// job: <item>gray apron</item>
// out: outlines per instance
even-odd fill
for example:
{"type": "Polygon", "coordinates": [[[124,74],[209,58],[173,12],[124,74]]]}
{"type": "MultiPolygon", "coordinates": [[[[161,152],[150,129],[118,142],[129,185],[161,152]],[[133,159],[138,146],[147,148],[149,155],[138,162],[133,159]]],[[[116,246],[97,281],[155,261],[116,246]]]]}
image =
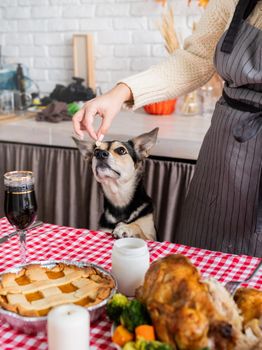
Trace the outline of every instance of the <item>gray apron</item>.
{"type": "MultiPolygon", "coordinates": [[[[261,177],[262,155],[262,134],[261,130],[262,122],[262,31],[252,26],[242,17],[236,30],[236,24],[237,18],[233,19],[228,31],[221,38],[217,46],[214,61],[217,71],[225,81],[223,97],[217,102],[210,126],[202,145],[194,174],[182,213],[182,217],[175,239],[175,243],[231,253],[262,257],[262,197],[261,193],[262,183],[261,177]]],[[[251,7],[248,14],[252,11],[251,7]]]]}

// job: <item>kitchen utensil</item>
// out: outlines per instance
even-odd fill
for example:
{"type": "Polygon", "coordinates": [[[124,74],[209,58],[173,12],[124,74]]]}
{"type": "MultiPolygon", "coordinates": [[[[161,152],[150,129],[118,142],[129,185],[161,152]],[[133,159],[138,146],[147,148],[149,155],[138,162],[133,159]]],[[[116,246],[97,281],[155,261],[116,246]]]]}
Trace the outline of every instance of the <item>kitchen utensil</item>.
{"type": "MultiPolygon", "coordinates": [[[[3,243],[5,243],[7,241],[12,237],[18,234],[19,230],[17,230],[13,232],[0,238],[0,244],[3,243]]],[[[32,226],[27,229],[28,230],[30,230],[42,225],[43,225],[43,222],[41,221],[36,221],[32,226]]]]}
{"type": "Polygon", "coordinates": [[[255,269],[247,279],[238,281],[230,281],[225,284],[225,287],[228,292],[233,295],[236,290],[239,286],[240,284],[245,283],[252,279],[259,271],[262,265],[262,259],[258,264],[255,269]]]}

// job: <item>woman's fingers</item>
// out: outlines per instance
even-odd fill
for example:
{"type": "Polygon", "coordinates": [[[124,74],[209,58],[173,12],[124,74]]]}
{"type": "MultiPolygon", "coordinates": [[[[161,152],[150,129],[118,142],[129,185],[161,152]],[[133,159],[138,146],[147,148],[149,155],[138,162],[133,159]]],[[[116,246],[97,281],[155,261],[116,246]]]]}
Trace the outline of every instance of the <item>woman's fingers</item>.
{"type": "Polygon", "coordinates": [[[82,109],[75,114],[74,115],[72,121],[73,119],[73,125],[75,133],[82,139],[83,139],[84,135],[82,129],[83,131],[82,121],[84,117],[85,112],[84,109],[82,109]]]}
{"type": "Polygon", "coordinates": [[[75,114],[73,118],[73,126],[76,134],[83,139],[84,135],[83,131],[85,131],[95,140],[101,140],[107,132],[114,118],[121,108],[123,103],[130,98],[131,94],[131,90],[124,84],[119,84],[110,91],[104,95],[95,98],[87,102],[80,111],[75,114]],[[97,132],[94,130],[93,123],[97,114],[102,120],[100,124],[97,132]]]}
{"type": "Polygon", "coordinates": [[[101,124],[97,132],[97,137],[99,141],[103,141],[102,140],[109,129],[111,125],[113,118],[113,116],[108,115],[105,117],[103,117],[101,124]]]}
{"type": "Polygon", "coordinates": [[[93,127],[94,116],[98,113],[96,112],[98,111],[88,108],[88,105],[85,105],[82,109],[75,114],[73,118],[73,126],[76,133],[81,139],[83,139],[84,135],[83,131],[87,131],[91,138],[92,138],[97,141],[97,136],[95,131],[93,127]]]}
{"type": "Polygon", "coordinates": [[[97,112],[96,110],[92,110],[87,108],[85,111],[85,113],[84,117],[82,121],[82,124],[84,128],[84,130],[86,130],[90,137],[94,139],[95,140],[97,140],[97,135],[94,129],[93,124],[94,118],[97,114],[97,112]]]}
{"type": "Polygon", "coordinates": [[[91,104],[86,104],[83,108],[74,115],[73,119],[73,123],[74,129],[77,135],[83,140],[84,135],[83,131],[86,131],[90,137],[96,140],[102,141],[103,137],[107,132],[112,122],[113,118],[107,111],[102,112],[97,110],[99,109],[94,106],[89,105],[91,104]],[[99,116],[102,120],[97,132],[95,130],[93,126],[95,116],[99,116]]]}

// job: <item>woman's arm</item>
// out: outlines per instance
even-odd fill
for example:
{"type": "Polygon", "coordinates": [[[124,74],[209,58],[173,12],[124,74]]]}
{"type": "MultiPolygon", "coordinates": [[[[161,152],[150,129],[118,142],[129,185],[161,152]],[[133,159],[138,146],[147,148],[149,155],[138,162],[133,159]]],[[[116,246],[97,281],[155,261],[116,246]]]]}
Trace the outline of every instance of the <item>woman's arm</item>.
{"type": "Polygon", "coordinates": [[[162,63],[151,67],[150,69],[121,81],[127,85],[132,92],[133,98],[133,108],[135,109],[152,102],[173,98],[184,94],[194,90],[203,85],[211,78],[215,71],[213,64],[213,58],[218,41],[229,24],[233,15],[235,7],[235,0],[211,0],[205,11],[194,33],[185,42],[183,49],[178,49],[173,56],[162,63]]]}
{"type": "Polygon", "coordinates": [[[74,115],[73,119],[73,123],[75,131],[80,137],[84,136],[83,131],[87,132],[91,138],[101,140],[108,130],[114,118],[121,108],[123,103],[132,105],[134,109],[152,102],[172,98],[189,92],[206,83],[214,73],[213,60],[214,51],[219,39],[229,23],[234,12],[236,0],[211,0],[194,34],[185,41],[184,49],[178,50],[173,57],[162,63],[152,67],[146,71],[123,80],[111,90],[105,94],[87,102],[81,110],[74,115]],[[101,123],[96,131],[93,125],[94,119],[98,114],[101,119],[101,123]]]}

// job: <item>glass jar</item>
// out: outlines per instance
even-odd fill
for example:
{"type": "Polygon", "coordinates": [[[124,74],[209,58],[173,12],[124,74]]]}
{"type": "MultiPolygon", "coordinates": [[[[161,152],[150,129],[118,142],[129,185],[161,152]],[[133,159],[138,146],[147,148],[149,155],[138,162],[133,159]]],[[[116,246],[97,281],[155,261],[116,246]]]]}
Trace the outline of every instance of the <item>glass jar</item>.
{"type": "Polygon", "coordinates": [[[212,85],[207,84],[202,87],[201,86],[202,100],[202,114],[204,117],[211,118],[212,115],[214,111],[215,105],[215,100],[213,95],[213,91],[214,89],[212,85]]]}
{"type": "Polygon", "coordinates": [[[179,113],[184,116],[191,116],[200,115],[201,113],[202,106],[201,105],[201,101],[198,90],[196,90],[194,91],[189,93],[183,96],[180,102],[180,106],[178,109],[179,113]]]}
{"type": "Polygon", "coordinates": [[[13,91],[6,90],[2,90],[1,92],[0,90],[0,112],[4,114],[10,114],[14,113],[14,96],[13,91]]]}
{"type": "Polygon", "coordinates": [[[144,240],[137,238],[123,238],[115,241],[112,252],[112,272],[116,279],[118,284],[118,291],[121,293],[131,297],[135,295],[135,290],[143,284],[145,274],[149,267],[149,260],[150,260],[148,248],[146,243],[144,240]]]}

